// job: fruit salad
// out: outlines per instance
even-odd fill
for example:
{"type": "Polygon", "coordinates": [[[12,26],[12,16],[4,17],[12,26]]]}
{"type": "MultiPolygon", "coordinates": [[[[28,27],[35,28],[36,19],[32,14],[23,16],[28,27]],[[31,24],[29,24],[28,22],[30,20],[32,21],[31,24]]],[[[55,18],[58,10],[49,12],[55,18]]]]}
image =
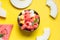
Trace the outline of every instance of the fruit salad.
{"type": "Polygon", "coordinates": [[[21,29],[22,30],[31,31],[35,31],[33,30],[37,29],[38,26],[40,22],[40,18],[37,12],[33,10],[24,10],[19,14],[18,18],[18,22],[19,26],[21,29]]]}

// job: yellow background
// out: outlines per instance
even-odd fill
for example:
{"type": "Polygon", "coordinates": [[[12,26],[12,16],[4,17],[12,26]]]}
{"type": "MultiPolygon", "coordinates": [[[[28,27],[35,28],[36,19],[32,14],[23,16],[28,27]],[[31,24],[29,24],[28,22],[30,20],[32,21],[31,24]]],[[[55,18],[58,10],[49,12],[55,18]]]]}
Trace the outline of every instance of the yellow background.
{"type": "Polygon", "coordinates": [[[9,40],[36,40],[36,36],[41,36],[43,33],[44,28],[50,28],[51,32],[51,34],[49,40],[60,40],[60,0],[54,0],[54,1],[56,4],[58,8],[58,14],[56,18],[57,19],[54,19],[49,16],[50,14],[50,7],[49,9],[46,5],[46,0],[33,0],[32,4],[28,7],[24,9],[16,9],[16,8],[11,5],[10,0],[0,0],[2,2],[2,6],[6,11],[7,12],[6,15],[7,15],[6,19],[0,18],[0,24],[13,24],[13,27],[9,40]],[[40,24],[37,30],[36,30],[30,34],[29,33],[27,34],[20,31],[17,23],[17,18],[19,14],[22,10],[26,10],[25,9],[32,9],[38,12],[40,16],[40,24]]]}

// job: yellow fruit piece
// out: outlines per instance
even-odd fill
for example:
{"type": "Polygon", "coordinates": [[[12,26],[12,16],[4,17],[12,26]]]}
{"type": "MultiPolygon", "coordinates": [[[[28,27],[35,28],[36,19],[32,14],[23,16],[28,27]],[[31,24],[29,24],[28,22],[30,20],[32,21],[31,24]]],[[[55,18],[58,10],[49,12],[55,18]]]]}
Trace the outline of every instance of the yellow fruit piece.
{"type": "Polygon", "coordinates": [[[35,16],[34,19],[35,21],[35,16]]]}
{"type": "Polygon", "coordinates": [[[35,17],[32,17],[33,20],[35,20],[35,17]]]}
{"type": "Polygon", "coordinates": [[[24,24],[24,20],[23,20],[21,21],[19,22],[23,24],[24,24]]]}
{"type": "Polygon", "coordinates": [[[21,14],[20,19],[24,19],[24,16],[22,15],[21,14]]]}

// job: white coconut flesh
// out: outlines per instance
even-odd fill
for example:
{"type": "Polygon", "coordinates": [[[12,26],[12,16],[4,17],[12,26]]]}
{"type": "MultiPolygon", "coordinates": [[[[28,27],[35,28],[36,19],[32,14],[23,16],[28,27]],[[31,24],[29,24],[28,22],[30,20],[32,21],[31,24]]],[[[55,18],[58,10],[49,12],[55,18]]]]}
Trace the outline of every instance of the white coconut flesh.
{"type": "Polygon", "coordinates": [[[50,35],[50,29],[49,28],[45,28],[44,30],[44,34],[42,36],[38,36],[36,40],[48,40],[48,39],[50,35]]]}
{"type": "Polygon", "coordinates": [[[50,16],[53,16],[51,17],[56,18],[57,14],[57,7],[53,0],[47,0],[47,4],[51,9],[50,16]]]}
{"type": "MultiPolygon", "coordinates": [[[[35,16],[34,11],[35,10],[30,10],[29,13],[30,11],[30,16],[33,17],[35,16]]],[[[22,12],[23,16],[25,13],[24,9],[22,12]]]]}
{"type": "Polygon", "coordinates": [[[26,8],[27,7],[31,4],[32,0],[10,0],[13,5],[17,8],[26,8]]]}
{"type": "Polygon", "coordinates": [[[5,18],[6,16],[6,11],[1,7],[2,5],[1,1],[0,3],[0,16],[5,18]]]}
{"type": "Polygon", "coordinates": [[[3,40],[1,37],[0,40],[3,40]]]}
{"type": "Polygon", "coordinates": [[[35,10],[30,10],[30,16],[33,17],[35,16],[34,11],[35,10]]]}

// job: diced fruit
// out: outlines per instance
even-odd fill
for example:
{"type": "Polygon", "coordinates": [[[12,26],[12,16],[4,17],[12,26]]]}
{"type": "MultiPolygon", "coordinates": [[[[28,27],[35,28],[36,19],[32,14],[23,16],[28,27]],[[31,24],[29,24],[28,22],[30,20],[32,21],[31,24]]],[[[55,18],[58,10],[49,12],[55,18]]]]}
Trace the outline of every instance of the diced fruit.
{"type": "Polygon", "coordinates": [[[27,26],[31,26],[33,24],[31,22],[27,21],[26,24],[27,26]]]}
{"type": "Polygon", "coordinates": [[[28,26],[26,24],[22,24],[24,25],[20,28],[23,30],[28,26]]]}
{"type": "Polygon", "coordinates": [[[24,24],[24,20],[23,20],[21,21],[19,22],[23,24],[24,24]]]}
{"type": "Polygon", "coordinates": [[[30,12],[27,10],[25,10],[25,14],[29,14],[30,12]]]}
{"type": "Polygon", "coordinates": [[[0,34],[0,38],[3,37],[3,34],[0,34]]]}
{"type": "Polygon", "coordinates": [[[35,23],[33,27],[36,28],[38,27],[38,23],[35,23]]]}
{"type": "Polygon", "coordinates": [[[22,12],[23,16],[25,13],[24,9],[22,12]]]}
{"type": "Polygon", "coordinates": [[[37,15],[35,15],[35,18],[39,18],[39,16],[37,15]]]}
{"type": "Polygon", "coordinates": [[[26,27],[21,27],[21,30],[24,30],[25,28],[26,27]]]}
{"type": "Polygon", "coordinates": [[[35,30],[34,29],[32,25],[30,28],[31,28],[31,31],[35,30]]]}
{"type": "Polygon", "coordinates": [[[20,19],[24,19],[24,16],[22,15],[21,14],[20,19]]]}
{"type": "Polygon", "coordinates": [[[30,16],[33,17],[35,16],[34,11],[35,10],[30,10],[30,16]]]}
{"type": "Polygon", "coordinates": [[[25,24],[29,26],[29,22],[25,22],[27,23],[25,24]]]}
{"type": "Polygon", "coordinates": [[[35,18],[34,23],[38,22],[38,19],[36,19],[35,18]]]}
{"type": "Polygon", "coordinates": [[[30,26],[27,26],[27,29],[30,30],[30,26]]]}
{"type": "Polygon", "coordinates": [[[24,20],[27,20],[31,17],[29,16],[31,15],[27,14],[25,15],[24,16],[24,20]]]}
{"type": "Polygon", "coordinates": [[[33,17],[29,20],[32,22],[34,22],[35,18],[33,17]]]}

